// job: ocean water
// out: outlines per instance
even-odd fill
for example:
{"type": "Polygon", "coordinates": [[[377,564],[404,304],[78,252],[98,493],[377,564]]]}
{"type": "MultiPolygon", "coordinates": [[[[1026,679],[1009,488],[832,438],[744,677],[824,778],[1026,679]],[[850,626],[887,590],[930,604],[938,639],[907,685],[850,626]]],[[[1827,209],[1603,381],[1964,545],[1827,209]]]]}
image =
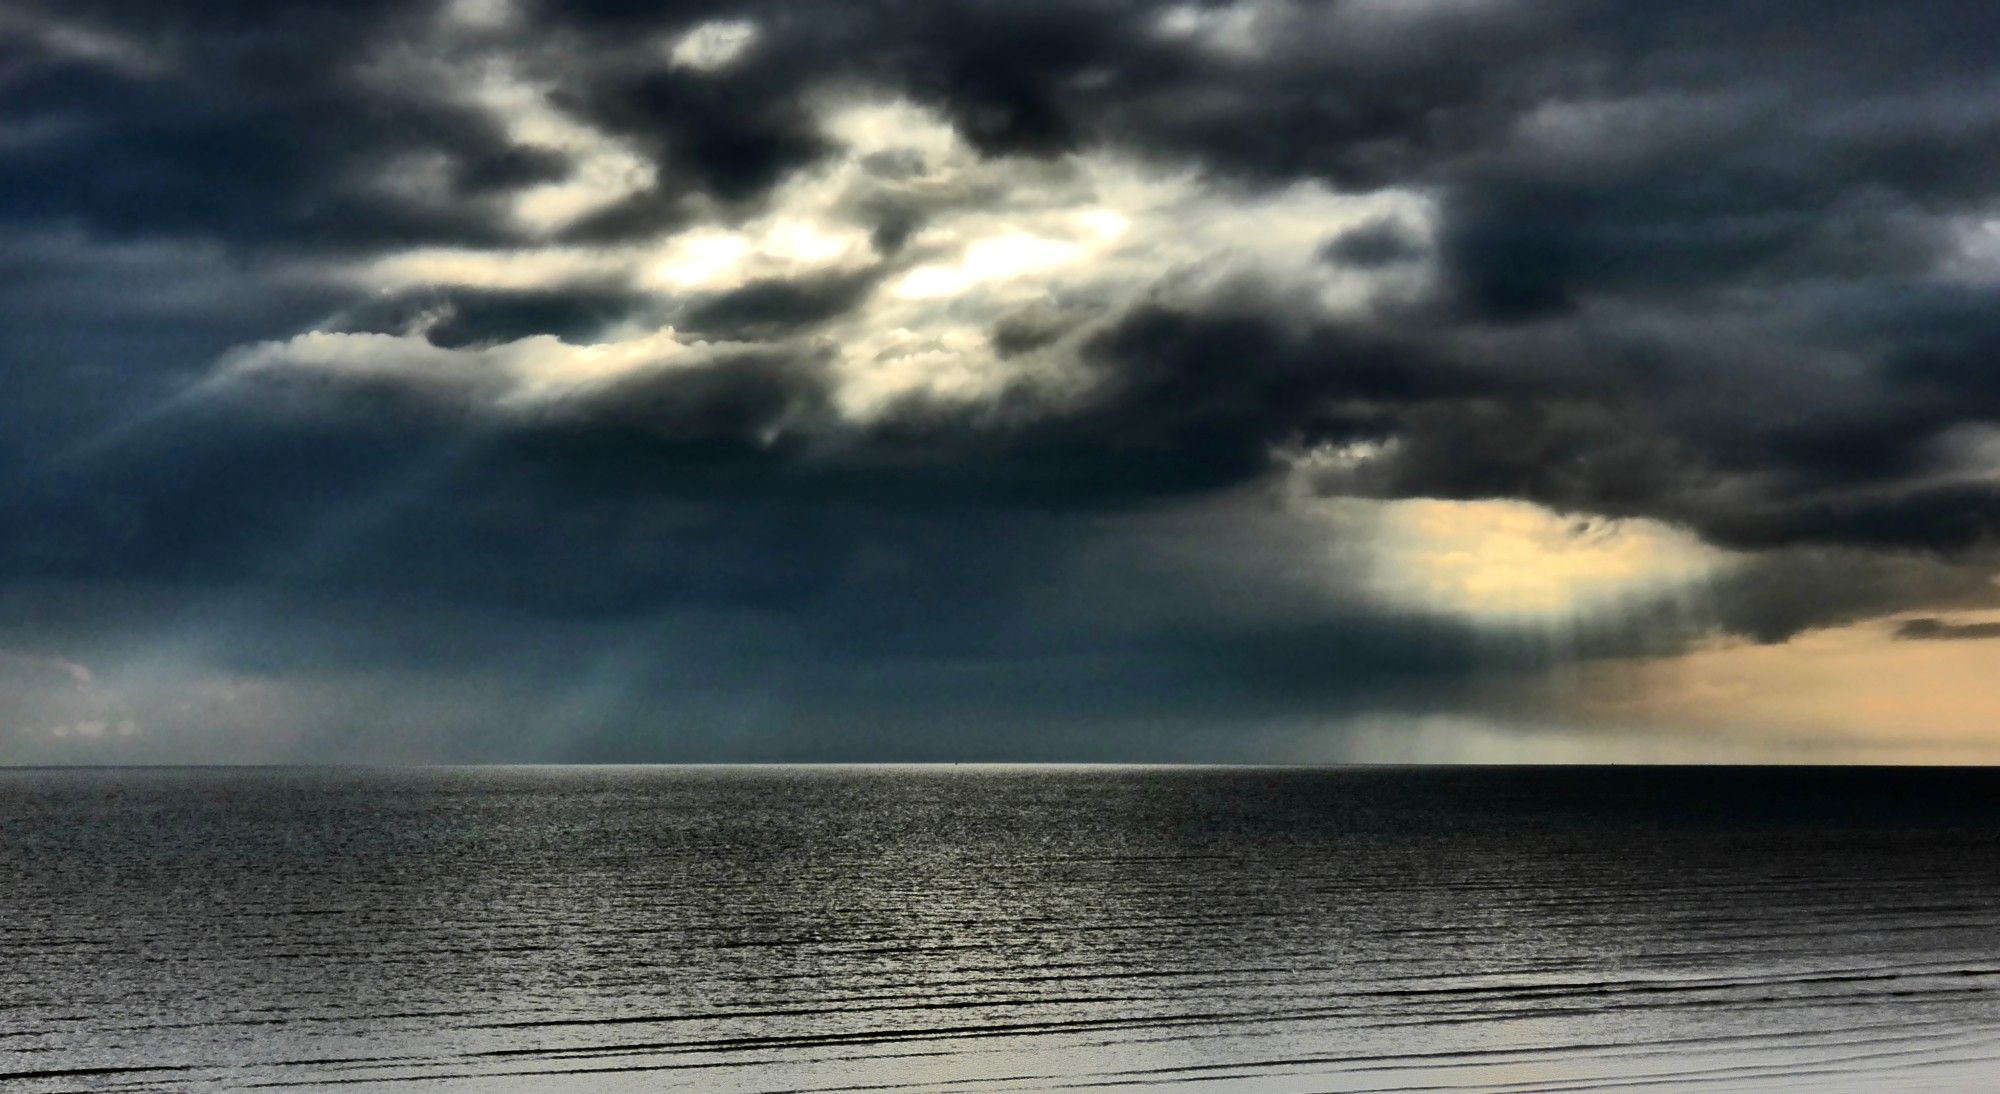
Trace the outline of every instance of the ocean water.
{"type": "Polygon", "coordinates": [[[1203,1091],[2000,1090],[2000,771],[1841,769],[618,768],[0,770],[0,1091],[1203,1091]]]}

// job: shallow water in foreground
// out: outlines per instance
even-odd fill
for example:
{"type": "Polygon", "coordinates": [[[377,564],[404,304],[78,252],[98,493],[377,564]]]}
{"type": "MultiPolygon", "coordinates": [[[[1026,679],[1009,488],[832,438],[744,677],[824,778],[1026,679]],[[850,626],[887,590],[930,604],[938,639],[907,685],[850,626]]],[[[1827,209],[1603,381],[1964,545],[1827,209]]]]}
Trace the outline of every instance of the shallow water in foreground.
{"type": "Polygon", "coordinates": [[[353,1091],[1098,1091],[1991,1090],[2000,1078],[2000,770],[1720,769],[633,768],[13,770],[0,780],[0,1091],[326,1089],[353,1091]]]}

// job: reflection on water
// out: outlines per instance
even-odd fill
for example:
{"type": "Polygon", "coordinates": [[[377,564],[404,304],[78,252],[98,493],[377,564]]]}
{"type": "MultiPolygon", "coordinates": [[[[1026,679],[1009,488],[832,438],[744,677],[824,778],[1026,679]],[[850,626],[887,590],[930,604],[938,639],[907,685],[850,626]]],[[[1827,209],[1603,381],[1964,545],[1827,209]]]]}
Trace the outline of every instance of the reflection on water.
{"type": "Polygon", "coordinates": [[[0,779],[0,1090],[1113,1091],[1595,1090],[1616,1088],[1990,1090],[2000,1064],[2000,772],[1729,769],[572,768],[568,769],[13,771],[0,779]]]}

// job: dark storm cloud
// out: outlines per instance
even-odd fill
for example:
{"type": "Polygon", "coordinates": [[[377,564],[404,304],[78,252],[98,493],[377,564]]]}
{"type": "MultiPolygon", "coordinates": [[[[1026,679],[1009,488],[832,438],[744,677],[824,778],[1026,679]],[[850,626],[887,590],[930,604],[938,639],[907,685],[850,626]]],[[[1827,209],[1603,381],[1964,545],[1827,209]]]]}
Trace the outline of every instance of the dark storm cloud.
{"type": "MultiPolygon", "coordinates": [[[[1309,347],[1280,384],[1211,380],[1274,352],[1258,324],[1191,314],[1142,341],[1161,315],[1134,315],[1099,342],[1134,372],[1068,431],[1108,452],[1143,451],[1217,485],[1262,473],[1266,452],[1363,393],[1375,406],[1371,430],[1403,447],[1377,489],[1389,495],[1502,496],[1686,520],[1729,542],[1824,540],[1962,547],[1984,539],[1993,513],[1977,490],[1883,499],[1877,486],[1919,469],[1928,443],[1952,427],[1984,419],[1990,316],[1924,314],[1925,331],[1822,349],[1855,354],[1894,404],[1889,414],[1779,407],[1718,424],[1682,401],[1712,365],[1699,346],[1704,305],[1735,293],[1775,310],[1755,340],[1775,347],[1819,319],[1793,298],[1833,281],[1873,295],[1881,326],[1917,322],[1897,312],[1952,243],[1947,214],[1975,215],[1990,202],[2000,98],[1976,43],[1994,18],[1988,6],[1934,3],[1864,14],[1698,4],[1665,14],[1569,3],[1185,9],[1192,22],[1253,12],[1263,41],[1237,52],[1163,30],[1163,9],[1137,4],[846,6],[839,12],[708,5],[565,5],[527,12],[523,26],[423,39],[431,13],[403,5],[288,5],[269,11],[194,3],[28,9],[9,70],[8,125],[41,136],[8,150],[0,212],[17,224],[79,226],[115,236],[182,237],[260,250],[496,241],[517,232],[473,198],[562,177],[561,157],[511,144],[488,116],[367,74],[399,38],[471,53],[486,33],[541,47],[530,66],[553,71],[559,104],[649,150],[663,166],[655,186],[627,204],[678,207],[693,193],[747,202],[826,149],[804,113],[807,97],[827,87],[872,82],[939,104],[976,146],[994,155],[1046,156],[1085,145],[1117,146],[1275,184],[1309,176],[1347,185],[1416,184],[1442,195],[1447,313],[1410,318],[1441,373],[1487,323],[1562,323],[1599,346],[1558,391],[1541,376],[1511,392],[1497,379],[1480,403],[1439,408],[1417,370],[1404,370],[1401,391],[1350,391],[1355,372],[1403,368],[1309,347]],[[715,74],[672,69],[634,44],[724,15],[759,19],[764,35],[741,64],[715,74]],[[441,155],[464,202],[422,208],[364,185],[367,174],[419,150],[441,155]],[[1709,479],[1759,473],[1810,497],[1691,502],[1709,479]],[[117,65],[55,48],[55,28],[113,36],[144,63],[117,65]],[[1685,343],[1639,357],[1620,324],[1686,324],[1685,343]],[[1201,421],[1151,421],[1163,405],[1201,421]]],[[[443,345],[550,332],[580,338],[645,306],[609,293],[590,300],[524,294],[461,300],[433,336],[443,345]]],[[[763,336],[840,314],[867,285],[849,280],[755,284],[691,307],[692,330],[763,336]]],[[[1328,259],[1367,267],[1405,257],[1412,243],[1386,222],[1329,241],[1328,259]]],[[[575,229],[600,236],[621,224],[615,209],[575,229]]],[[[998,335],[1009,347],[1035,344],[1019,323],[998,335]]],[[[1532,371],[1502,357],[1487,373],[1532,371]]]]}
{"type": "Polygon", "coordinates": [[[2000,624],[1989,623],[1953,624],[1934,618],[1919,618],[1905,621],[1896,629],[1896,637],[1900,639],[1933,640],[1974,640],[2000,638],[2000,624]]]}
{"type": "Polygon", "coordinates": [[[370,190],[366,177],[405,154],[429,150],[447,156],[454,188],[466,198],[560,173],[561,164],[509,144],[489,119],[470,109],[388,93],[364,77],[362,61],[392,36],[409,33],[417,9],[364,3],[242,8],[231,5],[65,5],[58,9],[27,8],[16,26],[49,28],[40,35],[17,32],[0,127],[44,134],[15,143],[0,160],[0,215],[9,225],[60,223],[125,237],[189,236],[251,248],[359,247],[388,240],[493,240],[498,231],[470,200],[445,208],[419,207],[370,190]],[[104,35],[144,61],[136,66],[117,66],[48,46],[66,34],[104,35]]]}
{"type": "MultiPolygon", "coordinates": [[[[297,667],[367,649],[298,620],[347,603],[387,659],[424,660],[453,645],[562,679],[588,658],[523,652],[570,626],[673,647],[694,669],[629,686],[621,703],[796,671],[794,708],[842,706],[912,727],[969,695],[1023,713],[1305,708],[1450,687],[1496,657],[1469,625],[1344,602],[1279,619],[1297,590],[1216,575],[1258,551],[1237,544],[1163,576],[1057,581],[1095,551],[1143,552],[1147,515],[1298,477],[1325,496],[1529,500],[1566,512],[1663,519],[1750,557],[1718,593],[1717,627],[1764,641],[1898,611],[1979,606],[2000,516],[1987,433],[2000,415],[2000,94],[1994,5],[1950,0],[1836,9],[1799,3],[1380,2],[1156,5],[1139,3],[529,4],[482,23],[411,3],[88,2],[16,5],[0,25],[0,574],[29,600],[55,586],[153,590],[188,616],[235,595],[314,606],[225,642],[297,667]],[[975,404],[904,395],[863,421],[844,414],[829,336],[916,262],[922,227],[955,210],[1009,211],[1004,194],[903,188],[865,208],[876,264],[713,289],[642,291],[610,276],[514,287],[373,287],[354,270],[407,248],[636,245],[680,225],[742,222],[839,150],[814,111],[829,95],[898,94],[940,114],[987,161],[1037,170],[1100,150],[1189,179],[1218,202],[1263,200],[1306,182],[1356,194],[1393,187],[1433,202],[1434,225],[1371,218],[1308,242],[1324,269],[1377,278],[1422,271],[1426,289],[1331,319],[1266,286],[1232,283],[1204,293],[1034,302],[976,318],[1007,362],[1054,362],[1078,381],[1059,397],[1024,381],[975,404]],[[513,199],[588,174],[577,151],[523,140],[463,88],[501,58],[548,105],[645,160],[629,191],[545,231],[507,213],[513,199]],[[578,346],[663,324],[712,343],[693,364],[654,368],[523,408],[506,405],[492,349],[547,335],[578,346]],[[457,355],[351,374],[278,370],[203,383],[230,351],[311,330],[380,334],[383,358],[427,348],[457,355]],[[750,20],[757,37],[737,60],[709,71],[672,63],[665,42],[718,18],[750,20]],[[713,650],[641,626],[671,611],[745,613],[713,650]],[[442,639],[410,615],[481,611],[537,621],[513,637],[470,625],[442,639]]],[[[1663,652],[1700,638],[1697,627],[1636,603],[1629,620],[1581,637],[1589,652],[1663,652]]],[[[641,752],[644,718],[599,753],[641,752]]],[[[1917,619],[1904,637],[1973,637],[1917,619]]],[[[881,180],[911,171],[891,155],[866,165],[881,180]]],[[[1542,652],[1498,657],[1525,672],[1542,652]]]]}
{"type": "Polygon", "coordinates": [[[800,280],[773,279],[754,282],[696,303],[681,320],[685,329],[703,336],[735,340],[767,340],[793,333],[849,311],[865,293],[874,288],[878,279],[872,275],[836,275],[800,280]]]}
{"type": "MultiPolygon", "coordinates": [[[[1966,565],[1933,555],[1806,547],[1761,552],[1720,578],[1711,591],[1722,630],[1759,642],[1779,643],[1809,630],[1877,618],[1920,604],[1941,610],[1989,608],[1995,601],[1990,565],[1966,565]]],[[[1664,650],[1697,636],[1683,633],[1658,646],[1664,650]]]]}
{"type": "MultiPolygon", "coordinates": [[[[866,430],[828,433],[830,387],[823,361],[772,352],[731,349],[701,364],[642,373],[502,418],[484,413],[475,395],[481,375],[352,377],[272,372],[247,374],[81,459],[30,471],[0,513],[13,564],[68,575],[194,577],[213,582],[283,569],[318,526],[400,494],[418,495],[369,535],[396,541],[337,563],[341,584],[464,588],[465,595],[532,599],[552,610],[619,603],[634,611],[685,596],[761,598],[805,580],[842,549],[821,509],[929,512],[967,523],[993,512],[1092,512],[1230,488],[1267,467],[1271,440],[1367,428],[1319,409],[1334,401],[1441,397],[1482,383],[1413,349],[1326,329],[1287,329],[1254,314],[1188,316],[1148,309],[1102,332],[1085,354],[1106,385],[1088,408],[1053,416],[1031,405],[1009,426],[960,407],[912,403],[866,430]],[[688,535],[666,534],[653,518],[678,507],[688,535]]],[[[486,328],[517,316],[589,314],[594,299],[477,298],[466,311],[486,328]]],[[[421,301],[383,304],[381,325],[393,327],[421,301]]]]}

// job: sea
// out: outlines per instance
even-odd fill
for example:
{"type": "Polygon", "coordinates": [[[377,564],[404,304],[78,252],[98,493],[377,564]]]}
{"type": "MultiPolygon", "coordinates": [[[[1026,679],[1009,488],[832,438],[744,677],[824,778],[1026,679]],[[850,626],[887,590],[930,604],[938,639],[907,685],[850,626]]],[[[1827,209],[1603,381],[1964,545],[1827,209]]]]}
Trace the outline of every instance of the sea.
{"type": "Polygon", "coordinates": [[[0,1092],[111,1091],[997,1092],[2000,1091],[2000,769],[1623,767],[1229,768],[958,766],[0,769],[0,1092]]]}

